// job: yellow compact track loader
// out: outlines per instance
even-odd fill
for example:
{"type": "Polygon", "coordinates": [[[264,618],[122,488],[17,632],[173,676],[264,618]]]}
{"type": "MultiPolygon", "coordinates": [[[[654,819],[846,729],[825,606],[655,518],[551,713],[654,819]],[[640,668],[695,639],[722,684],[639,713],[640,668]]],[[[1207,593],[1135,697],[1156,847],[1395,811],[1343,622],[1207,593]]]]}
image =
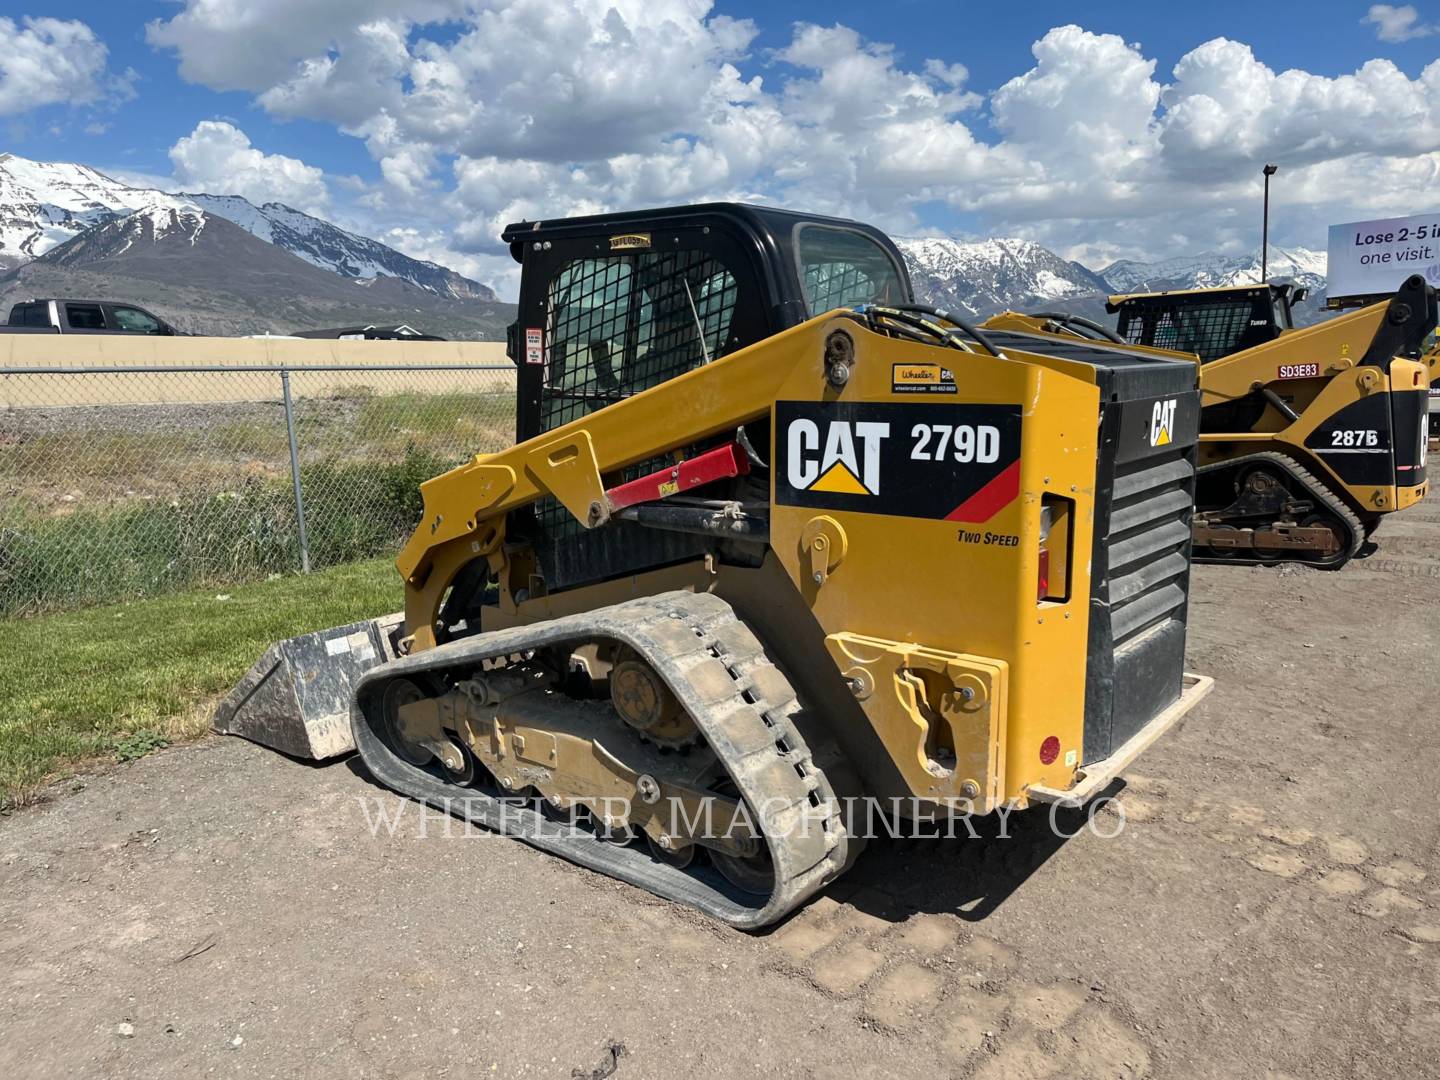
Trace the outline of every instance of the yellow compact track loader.
{"type": "Polygon", "coordinates": [[[1419,502],[1427,494],[1427,395],[1433,358],[1420,353],[1437,320],[1436,293],[1418,276],[1409,279],[1392,298],[1302,329],[1292,329],[1291,306],[1299,297],[1285,284],[1275,284],[1114,296],[1106,308],[1118,316],[1116,331],[1065,313],[1003,314],[986,321],[986,328],[1052,334],[1149,350],[1153,356],[1188,354],[1199,360],[1202,401],[1194,543],[1196,561],[1299,562],[1336,569],[1357,553],[1385,516],[1419,502]]]}
{"type": "Polygon", "coordinates": [[[326,757],[355,746],[373,777],[394,790],[746,928],[775,921],[840,874],[860,852],[869,808],[879,804],[913,820],[1094,795],[1201,697],[1210,680],[1184,674],[1194,460],[1200,405],[1194,364],[1110,343],[982,330],[913,301],[902,260],[887,237],[853,222],[718,203],[681,209],[515,224],[503,234],[524,270],[511,350],[518,372],[517,446],[477,458],[422,485],[425,517],[397,559],[406,597],[405,613],[276,644],[220,707],[216,726],[303,757],[326,757]]]}

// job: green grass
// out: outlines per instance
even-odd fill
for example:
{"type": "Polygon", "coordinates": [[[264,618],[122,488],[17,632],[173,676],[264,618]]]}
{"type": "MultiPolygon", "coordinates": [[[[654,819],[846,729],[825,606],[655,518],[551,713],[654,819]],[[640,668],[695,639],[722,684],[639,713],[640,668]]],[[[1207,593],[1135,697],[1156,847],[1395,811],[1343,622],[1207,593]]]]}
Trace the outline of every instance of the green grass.
{"type": "Polygon", "coordinates": [[[370,396],[363,404],[355,427],[367,442],[400,435],[424,448],[440,449],[462,444],[473,453],[498,451],[512,445],[514,432],[514,391],[508,390],[487,394],[465,393],[426,394],[402,393],[370,396]]]}
{"type": "MultiPolygon", "coordinates": [[[[157,494],[169,498],[197,488],[237,486],[257,472],[289,474],[288,439],[279,405],[234,405],[233,416],[217,404],[212,421],[154,431],[123,431],[83,427],[27,435],[11,441],[0,440],[0,478],[23,500],[46,505],[55,491],[78,486],[88,501],[123,501],[126,491],[157,494]]],[[[297,445],[303,463],[330,458],[384,465],[409,452],[455,461],[509,447],[514,437],[514,391],[376,394],[363,387],[352,392],[299,400],[296,404],[297,445]]]]}
{"type": "MultiPolygon", "coordinates": [[[[190,494],[178,499],[141,501],[117,507],[85,508],[65,515],[45,515],[14,506],[0,518],[0,616],[26,616],[160,594],[197,585],[229,586],[299,569],[299,547],[290,479],[256,477],[231,491],[190,494]]],[[[325,460],[302,466],[311,567],[328,567],[395,551],[411,532],[423,511],[419,484],[456,463],[410,448],[385,465],[325,460]]]]}
{"type": "MultiPolygon", "coordinates": [[[[134,433],[83,430],[49,432],[27,438],[23,444],[23,453],[14,449],[0,456],[0,473],[6,480],[55,486],[87,481],[105,481],[129,483],[149,470],[194,456],[203,443],[203,433],[171,431],[134,433]]],[[[244,445],[236,441],[234,454],[238,456],[246,452],[244,445]]]]}
{"type": "Polygon", "coordinates": [[[22,804],[56,770],[97,753],[127,761],[168,743],[204,732],[215,698],[226,691],[274,640],[397,610],[402,604],[401,580],[389,559],[376,559],[306,575],[294,575],[221,590],[193,589],[152,599],[30,619],[0,620],[0,809],[22,804]]]}

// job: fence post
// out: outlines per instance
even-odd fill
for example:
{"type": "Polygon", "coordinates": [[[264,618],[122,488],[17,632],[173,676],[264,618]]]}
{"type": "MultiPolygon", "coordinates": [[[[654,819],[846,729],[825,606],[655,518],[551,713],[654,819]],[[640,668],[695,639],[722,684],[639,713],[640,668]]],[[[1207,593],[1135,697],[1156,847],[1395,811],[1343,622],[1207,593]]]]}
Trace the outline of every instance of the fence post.
{"type": "Polygon", "coordinates": [[[296,510],[302,572],[307,574],[311,571],[301,478],[289,372],[285,367],[280,369],[286,425],[287,429],[294,498],[296,510]]]}

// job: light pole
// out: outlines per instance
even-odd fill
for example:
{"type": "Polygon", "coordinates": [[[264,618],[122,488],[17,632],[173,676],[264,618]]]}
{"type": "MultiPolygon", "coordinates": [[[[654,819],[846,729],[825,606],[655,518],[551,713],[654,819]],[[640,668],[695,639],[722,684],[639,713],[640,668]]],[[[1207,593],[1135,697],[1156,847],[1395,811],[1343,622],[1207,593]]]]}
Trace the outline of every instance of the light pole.
{"type": "Polygon", "coordinates": [[[1262,233],[1262,270],[1261,283],[1265,284],[1268,279],[1268,222],[1270,178],[1278,171],[1278,166],[1274,164],[1267,164],[1263,166],[1264,186],[1264,203],[1262,233]]]}

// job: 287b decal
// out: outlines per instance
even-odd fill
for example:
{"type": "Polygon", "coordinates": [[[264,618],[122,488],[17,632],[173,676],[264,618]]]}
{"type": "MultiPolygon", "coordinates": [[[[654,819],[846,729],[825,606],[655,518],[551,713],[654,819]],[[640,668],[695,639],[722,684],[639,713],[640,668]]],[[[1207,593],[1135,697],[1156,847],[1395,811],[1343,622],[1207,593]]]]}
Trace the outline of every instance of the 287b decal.
{"type": "Polygon", "coordinates": [[[1331,432],[1331,447],[1377,447],[1381,445],[1379,431],[1372,429],[1336,429],[1331,432]]]}

